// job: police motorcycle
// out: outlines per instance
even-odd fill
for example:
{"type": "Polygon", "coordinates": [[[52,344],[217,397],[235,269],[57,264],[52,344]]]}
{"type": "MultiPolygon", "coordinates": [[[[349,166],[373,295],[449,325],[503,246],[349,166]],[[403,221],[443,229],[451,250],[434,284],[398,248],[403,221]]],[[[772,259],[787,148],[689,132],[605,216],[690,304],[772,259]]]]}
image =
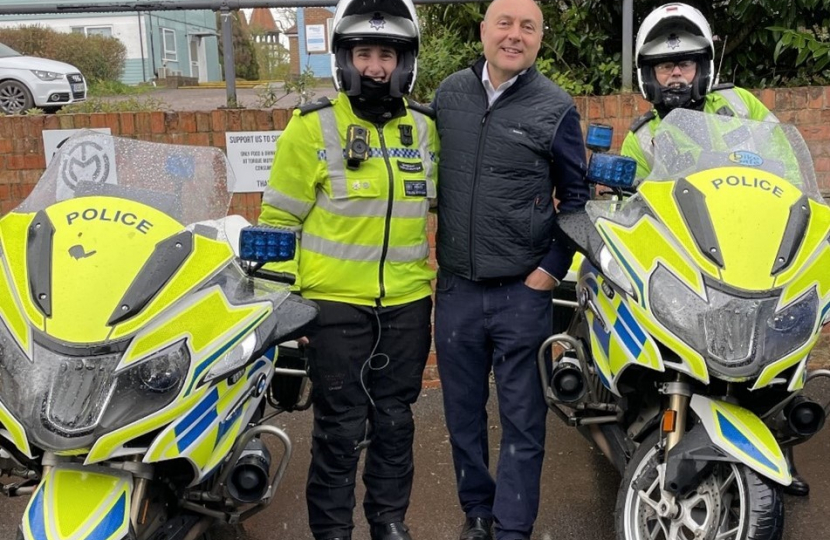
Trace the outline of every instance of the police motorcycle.
{"type": "Polygon", "coordinates": [[[655,161],[652,174],[632,190],[635,164],[630,158],[594,153],[588,176],[618,193],[614,200],[590,200],[584,213],[562,216],[560,227],[584,256],[576,276],[575,313],[567,332],[551,336],[539,349],[538,363],[547,404],[562,420],[582,431],[623,475],[616,503],[616,529],[619,540],[780,540],[783,527],[782,487],[792,482],[791,470],[782,450],[805,441],[822,429],[828,408],[816,391],[830,374],[827,370],[808,370],[809,355],[830,315],[830,212],[819,193],[809,152],[795,127],[676,109],[665,117],[654,137],[655,161]],[[548,351],[553,353],[552,370],[545,364],[548,351]]]}
{"type": "Polygon", "coordinates": [[[219,149],[148,143],[84,130],[64,142],[28,198],[0,221],[0,470],[11,478],[0,486],[6,495],[29,497],[16,538],[27,540],[163,540],[198,539],[216,522],[237,523],[264,509],[273,498],[291,457],[292,444],[285,432],[269,422],[276,413],[306,406],[304,365],[298,355],[277,355],[276,345],[300,334],[303,326],[317,315],[317,306],[289,292],[292,277],[264,271],[263,263],[293,258],[294,232],[252,226],[241,216],[227,216],[234,180],[226,158],[219,149]]]}

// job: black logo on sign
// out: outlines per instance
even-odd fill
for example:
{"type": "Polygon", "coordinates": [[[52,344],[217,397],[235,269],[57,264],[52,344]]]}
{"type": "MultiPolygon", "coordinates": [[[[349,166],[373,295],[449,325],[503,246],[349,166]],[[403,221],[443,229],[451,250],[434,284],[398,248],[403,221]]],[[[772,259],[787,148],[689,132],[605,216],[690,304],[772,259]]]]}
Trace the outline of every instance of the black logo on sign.
{"type": "Polygon", "coordinates": [[[98,183],[104,183],[109,176],[110,170],[110,160],[104,148],[95,142],[89,141],[82,141],[69,151],[61,166],[60,175],[62,180],[70,189],[74,191],[79,181],[98,183]]]}

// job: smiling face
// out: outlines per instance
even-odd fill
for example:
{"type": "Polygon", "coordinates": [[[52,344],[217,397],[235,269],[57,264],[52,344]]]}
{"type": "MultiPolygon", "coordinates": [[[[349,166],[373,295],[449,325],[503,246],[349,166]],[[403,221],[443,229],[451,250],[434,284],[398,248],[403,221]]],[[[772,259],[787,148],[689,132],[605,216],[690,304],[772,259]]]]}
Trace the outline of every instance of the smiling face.
{"type": "Polygon", "coordinates": [[[355,68],[362,76],[370,78],[378,82],[384,83],[389,81],[394,70],[397,66],[397,53],[395,49],[389,46],[373,45],[357,45],[352,50],[352,62],[355,68]]]}
{"type": "Polygon", "coordinates": [[[533,65],[540,49],[542,36],[542,12],[533,0],[495,0],[490,6],[481,25],[481,38],[485,57],[488,62],[488,70],[491,81],[496,87],[533,65]]]}

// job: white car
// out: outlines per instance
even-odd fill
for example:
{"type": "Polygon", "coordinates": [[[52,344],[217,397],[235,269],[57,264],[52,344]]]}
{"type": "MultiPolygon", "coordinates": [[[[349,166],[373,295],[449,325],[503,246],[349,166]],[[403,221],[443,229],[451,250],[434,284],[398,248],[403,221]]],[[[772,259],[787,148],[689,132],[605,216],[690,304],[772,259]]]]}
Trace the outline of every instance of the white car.
{"type": "Polygon", "coordinates": [[[48,112],[52,112],[65,105],[85,100],[87,93],[86,81],[78,69],[70,64],[42,58],[23,55],[0,42],[0,112],[7,114],[21,113],[34,107],[40,108],[48,112]]]}

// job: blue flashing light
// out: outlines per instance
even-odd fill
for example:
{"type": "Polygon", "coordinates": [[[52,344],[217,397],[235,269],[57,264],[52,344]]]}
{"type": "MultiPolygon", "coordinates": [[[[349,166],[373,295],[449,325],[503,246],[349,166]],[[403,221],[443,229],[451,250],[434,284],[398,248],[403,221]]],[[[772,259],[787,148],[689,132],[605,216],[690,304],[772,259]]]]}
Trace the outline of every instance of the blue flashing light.
{"type": "Polygon", "coordinates": [[[294,258],[296,246],[296,237],[294,232],[287,230],[264,226],[253,226],[242,229],[239,242],[240,256],[243,260],[262,263],[288,261],[294,258]]]}
{"type": "Polygon", "coordinates": [[[627,188],[633,186],[635,182],[637,163],[633,158],[610,154],[593,153],[589,163],[587,176],[589,181],[611,187],[627,188]]]}
{"type": "Polygon", "coordinates": [[[602,124],[593,123],[588,126],[588,130],[586,140],[586,146],[594,152],[607,152],[612,146],[613,126],[602,124]]]}

